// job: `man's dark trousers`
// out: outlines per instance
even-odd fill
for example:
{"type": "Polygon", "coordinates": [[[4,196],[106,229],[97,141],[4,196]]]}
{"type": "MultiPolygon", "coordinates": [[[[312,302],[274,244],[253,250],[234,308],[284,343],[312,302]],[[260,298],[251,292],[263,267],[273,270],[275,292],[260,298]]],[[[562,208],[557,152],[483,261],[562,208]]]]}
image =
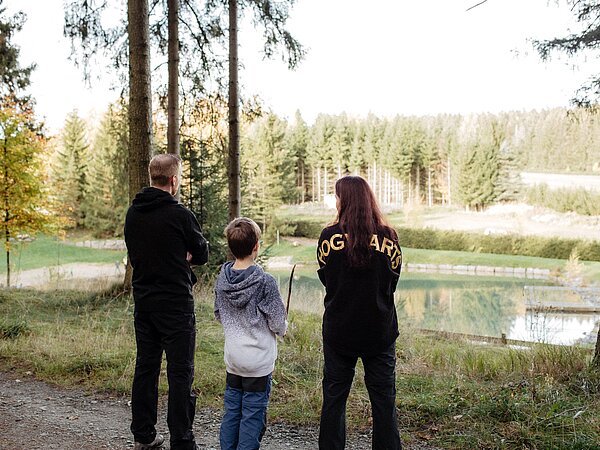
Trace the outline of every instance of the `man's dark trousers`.
{"type": "Polygon", "coordinates": [[[365,371],[365,382],[369,395],[372,408],[373,425],[372,448],[376,450],[400,450],[402,446],[398,430],[395,400],[396,395],[395,378],[395,344],[375,355],[348,355],[338,352],[324,342],[324,359],[323,400],[319,438],[319,450],[341,450],[345,449],[346,433],[346,403],[352,383],[358,358],[361,357],[365,371]]]}
{"type": "Polygon", "coordinates": [[[195,317],[194,312],[137,312],[133,313],[137,347],[136,365],[132,391],[132,419],[131,429],[136,441],[142,443],[151,443],[156,435],[158,384],[163,350],[165,351],[167,362],[167,375],[169,388],[167,421],[170,433],[171,450],[187,450],[196,448],[192,428],[195,412],[196,397],[191,390],[194,375],[195,317]]]}

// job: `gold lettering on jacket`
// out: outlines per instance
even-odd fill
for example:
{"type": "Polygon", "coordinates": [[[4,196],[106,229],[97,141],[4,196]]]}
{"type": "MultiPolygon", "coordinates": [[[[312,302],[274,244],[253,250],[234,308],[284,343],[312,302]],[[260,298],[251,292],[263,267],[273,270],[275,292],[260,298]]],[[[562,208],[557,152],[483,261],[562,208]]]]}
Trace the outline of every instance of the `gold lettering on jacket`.
{"type": "MultiPolygon", "coordinates": [[[[381,244],[378,235],[374,234],[373,235],[369,244],[377,251],[385,254],[390,258],[392,269],[396,270],[402,264],[402,253],[400,248],[396,242],[384,236],[381,244]]],[[[345,246],[345,242],[342,234],[336,233],[331,236],[328,240],[321,241],[318,250],[318,259],[323,265],[326,264],[325,258],[333,251],[341,251],[345,246]]]]}
{"type": "Polygon", "coordinates": [[[370,245],[376,249],[374,250],[381,251],[379,242],[378,237],[375,233],[371,238],[370,245]]]}
{"type": "Polygon", "coordinates": [[[334,234],[330,239],[330,245],[332,250],[339,250],[343,249],[345,245],[342,234],[334,234]]]}

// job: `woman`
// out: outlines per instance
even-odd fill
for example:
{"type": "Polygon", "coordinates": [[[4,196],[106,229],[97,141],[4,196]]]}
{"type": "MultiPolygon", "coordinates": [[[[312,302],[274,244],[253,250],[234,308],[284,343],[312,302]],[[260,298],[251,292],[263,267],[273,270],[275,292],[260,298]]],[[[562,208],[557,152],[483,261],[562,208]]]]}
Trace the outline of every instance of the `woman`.
{"type": "Polygon", "coordinates": [[[324,366],[323,389],[323,402],[320,425],[319,446],[321,450],[344,449],[346,436],[345,425],[345,409],[358,357],[362,359],[365,372],[365,381],[372,407],[373,425],[372,448],[378,450],[401,450],[395,407],[395,342],[399,333],[393,295],[399,278],[402,258],[396,232],[388,225],[367,182],[359,176],[346,176],[336,182],[337,217],[334,223],[323,230],[318,243],[317,257],[320,267],[318,275],[325,288],[323,327],[324,366]]]}

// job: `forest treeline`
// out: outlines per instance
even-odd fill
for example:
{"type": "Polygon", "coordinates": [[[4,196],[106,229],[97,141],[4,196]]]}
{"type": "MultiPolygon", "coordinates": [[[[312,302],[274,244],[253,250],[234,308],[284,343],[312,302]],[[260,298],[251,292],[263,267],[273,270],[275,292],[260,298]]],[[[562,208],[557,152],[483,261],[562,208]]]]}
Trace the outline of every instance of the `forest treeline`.
{"type": "MultiPolygon", "coordinates": [[[[528,200],[533,204],[561,205],[563,210],[581,203],[588,214],[597,214],[598,195],[584,190],[559,193],[569,202],[558,202],[547,187],[525,188],[520,181],[520,171],[594,173],[600,170],[600,114],[590,110],[557,108],[549,110],[495,114],[451,115],[382,118],[372,115],[359,119],[345,115],[319,115],[311,126],[298,113],[290,122],[271,113],[258,114],[256,109],[247,112],[242,128],[242,213],[254,217],[267,230],[279,227],[274,213],[281,204],[324,201],[333,194],[334,181],[343,174],[359,174],[368,179],[382,204],[399,207],[413,204],[462,206],[479,210],[498,202],[528,200]]],[[[54,156],[51,166],[59,210],[70,227],[83,227],[99,235],[119,235],[128,201],[127,182],[127,124],[125,106],[113,104],[98,123],[86,123],[75,111],[67,117],[63,130],[54,141],[54,156]]],[[[220,99],[210,99],[197,106],[193,122],[182,125],[181,150],[184,166],[181,200],[198,214],[203,227],[220,234],[226,218],[226,108],[220,99]]],[[[157,116],[154,137],[155,152],[165,151],[165,128],[157,116]]]]}

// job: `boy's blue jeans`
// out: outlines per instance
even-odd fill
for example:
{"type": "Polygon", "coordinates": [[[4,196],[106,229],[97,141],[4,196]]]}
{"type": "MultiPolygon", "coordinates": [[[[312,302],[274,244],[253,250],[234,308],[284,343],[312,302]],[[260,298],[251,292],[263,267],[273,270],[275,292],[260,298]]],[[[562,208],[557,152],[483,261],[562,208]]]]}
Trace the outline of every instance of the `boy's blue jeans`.
{"type": "Polygon", "coordinates": [[[220,442],[221,450],[256,450],[260,448],[260,443],[266,429],[266,417],[271,387],[272,374],[262,377],[243,377],[227,373],[227,379],[224,400],[224,414],[220,430],[220,442]]]}

